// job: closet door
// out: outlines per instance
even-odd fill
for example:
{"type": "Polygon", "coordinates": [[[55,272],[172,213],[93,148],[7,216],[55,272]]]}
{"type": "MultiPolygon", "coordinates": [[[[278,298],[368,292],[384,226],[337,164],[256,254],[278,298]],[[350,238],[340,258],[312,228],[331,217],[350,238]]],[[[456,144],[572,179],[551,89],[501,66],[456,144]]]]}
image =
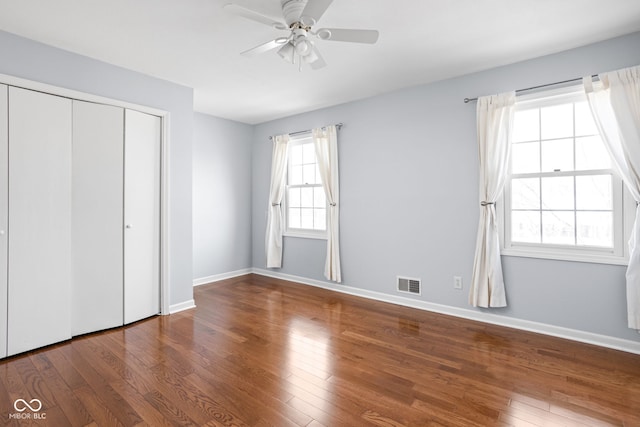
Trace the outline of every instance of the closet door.
{"type": "Polygon", "coordinates": [[[71,100],[64,98],[18,88],[9,87],[9,204],[8,309],[8,355],[14,354],[68,339],[71,337],[71,160],[71,100]]]}
{"type": "Polygon", "coordinates": [[[160,309],[160,156],[161,130],[161,121],[159,117],[126,109],[125,118],[124,220],[125,224],[124,241],[124,323],[127,324],[159,313],[160,309]]]}
{"type": "Polygon", "coordinates": [[[78,335],[123,325],[123,162],[124,110],[117,107],[73,100],[73,111],[72,218],[73,279],[72,284],[72,335],[78,335]]]}
{"type": "Polygon", "coordinates": [[[7,316],[5,315],[7,307],[7,259],[8,237],[7,233],[8,227],[8,129],[7,86],[0,84],[0,358],[7,357],[7,316]]]}

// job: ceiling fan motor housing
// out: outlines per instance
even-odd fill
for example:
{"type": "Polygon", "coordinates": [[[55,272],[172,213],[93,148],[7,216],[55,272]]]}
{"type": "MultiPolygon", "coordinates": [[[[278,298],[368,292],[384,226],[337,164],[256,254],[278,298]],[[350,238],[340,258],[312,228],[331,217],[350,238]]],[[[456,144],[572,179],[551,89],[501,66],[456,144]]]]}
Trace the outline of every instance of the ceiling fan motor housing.
{"type": "Polygon", "coordinates": [[[281,0],[283,15],[288,26],[290,26],[300,21],[301,16],[304,9],[307,3],[307,0],[281,0]]]}

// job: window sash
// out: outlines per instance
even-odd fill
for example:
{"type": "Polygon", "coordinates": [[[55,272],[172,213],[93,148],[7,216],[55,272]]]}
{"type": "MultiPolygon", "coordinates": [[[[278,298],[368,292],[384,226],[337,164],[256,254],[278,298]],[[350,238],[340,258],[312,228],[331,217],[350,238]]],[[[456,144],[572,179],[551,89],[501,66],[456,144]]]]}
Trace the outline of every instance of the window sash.
{"type": "MultiPolygon", "coordinates": [[[[553,248],[569,251],[576,250],[582,253],[590,252],[596,254],[609,254],[620,257],[624,256],[623,243],[623,210],[619,208],[623,203],[623,182],[612,170],[601,170],[596,173],[589,173],[585,171],[574,172],[534,174],[522,174],[508,178],[504,191],[503,200],[506,213],[503,220],[504,228],[504,242],[503,247],[507,249],[519,247],[528,248],[553,248]],[[543,207],[526,209],[512,208],[511,191],[512,180],[521,177],[544,177],[567,176],[571,177],[588,176],[597,176],[600,175],[610,175],[612,180],[612,209],[579,209],[574,205],[574,209],[552,209],[543,207]],[[605,247],[576,244],[568,244],[546,243],[542,242],[536,243],[517,241],[512,240],[512,219],[511,212],[569,212],[574,214],[574,218],[579,212],[612,212],[613,218],[613,238],[612,247],[605,247]]],[[[573,228],[574,236],[574,241],[577,241],[577,227],[575,223],[573,228]]],[[[542,236],[542,226],[540,232],[542,236]]]]}

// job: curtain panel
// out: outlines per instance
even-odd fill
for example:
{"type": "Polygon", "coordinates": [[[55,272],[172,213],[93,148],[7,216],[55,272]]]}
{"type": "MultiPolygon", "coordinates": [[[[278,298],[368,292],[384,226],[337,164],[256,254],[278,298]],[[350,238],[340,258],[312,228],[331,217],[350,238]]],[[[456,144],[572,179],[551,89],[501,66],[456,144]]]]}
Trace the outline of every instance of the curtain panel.
{"type": "Polygon", "coordinates": [[[269,198],[269,202],[265,244],[266,248],[266,268],[282,268],[283,234],[284,220],[282,206],[281,206],[285,190],[285,182],[288,154],[289,135],[281,135],[273,138],[273,146],[269,198]]]}
{"type": "Polygon", "coordinates": [[[472,277],[469,298],[469,303],[475,307],[502,307],[507,306],[500,254],[500,243],[495,205],[502,193],[509,169],[511,146],[511,137],[515,105],[515,91],[502,94],[477,98],[477,137],[479,152],[480,185],[479,194],[481,207],[472,277]]]}
{"type": "MultiPolygon", "coordinates": [[[[615,168],[619,173],[636,202],[640,202],[640,67],[633,67],[598,75],[601,84],[595,85],[590,76],[582,78],[589,105],[603,141],[611,156],[615,168]]],[[[634,224],[631,231],[629,244],[629,260],[626,275],[628,327],[640,331],[640,209],[637,204],[634,224]]]]}
{"type": "Polygon", "coordinates": [[[312,134],[319,170],[328,205],[327,220],[327,250],[324,275],[329,280],[341,283],[340,251],[339,238],[339,182],[338,159],[337,130],[335,124],[324,128],[319,128],[313,129],[312,134]]]}

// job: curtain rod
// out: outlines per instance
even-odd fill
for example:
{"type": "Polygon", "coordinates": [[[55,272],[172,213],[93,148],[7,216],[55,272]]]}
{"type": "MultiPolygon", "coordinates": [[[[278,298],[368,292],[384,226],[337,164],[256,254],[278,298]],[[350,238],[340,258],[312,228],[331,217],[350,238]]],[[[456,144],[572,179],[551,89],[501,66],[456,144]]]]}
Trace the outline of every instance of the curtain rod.
{"type": "MultiPolygon", "coordinates": [[[[521,89],[516,90],[515,92],[518,93],[531,90],[548,87],[572,82],[581,81],[582,77],[578,78],[575,78],[567,80],[550,83],[539,85],[521,89]]],[[[478,97],[472,98],[464,98],[464,103],[468,103],[472,101],[477,101],[478,97]]],[[[597,78],[599,75],[592,75],[591,78],[597,78]]]]}
{"type": "MultiPolygon", "coordinates": [[[[311,132],[313,130],[311,129],[307,129],[309,130],[298,131],[290,133],[287,135],[292,136],[307,133],[311,132]]],[[[343,123],[337,123],[335,125],[338,131],[339,130],[340,130],[343,125],[343,123]]],[[[273,136],[269,136],[268,138],[271,142],[272,141],[274,137],[273,136]]]]}

